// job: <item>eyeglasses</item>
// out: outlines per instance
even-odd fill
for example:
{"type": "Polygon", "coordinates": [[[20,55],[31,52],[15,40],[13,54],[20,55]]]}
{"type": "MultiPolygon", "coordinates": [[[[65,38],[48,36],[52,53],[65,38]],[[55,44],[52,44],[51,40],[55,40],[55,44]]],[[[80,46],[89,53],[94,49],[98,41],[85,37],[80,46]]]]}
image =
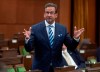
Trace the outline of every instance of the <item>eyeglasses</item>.
{"type": "Polygon", "coordinates": [[[45,12],[45,14],[51,14],[52,15],[56,13],[54,12],[45,12]]]}

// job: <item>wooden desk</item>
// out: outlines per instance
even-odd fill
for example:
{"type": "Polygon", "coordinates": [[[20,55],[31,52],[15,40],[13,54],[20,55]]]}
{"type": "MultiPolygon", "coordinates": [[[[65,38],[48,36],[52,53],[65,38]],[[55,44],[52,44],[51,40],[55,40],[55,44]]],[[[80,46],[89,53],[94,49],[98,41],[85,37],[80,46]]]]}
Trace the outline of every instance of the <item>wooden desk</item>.
{"type": "Polygon", "coordinates": [[[0,62],[2,62],[6,64],[6,65],[10,65],[21,64],[22,62],[22,56],[17,56],[15,57],[10,57],[0,58],[0,62]]]}
{"type": "Polygon", "coordinates": [[[85,69],[87,70],[85,71],[90,72],[100,72],[100,67],[91,68],[89,67],[85,69]]]}
{"type": "Polygon", "coordinates": [[[17,50],[18,49],[0,49],[1,56],[2,58],[5,57],[16,57],[18,55],[17,50]]]}
{"type": "Polygon", "coordinates": [[[56,67],[54,70],[54,72],[66,72],[75,70],[75,66],[67,66],[65,67],[56,67]]]}
{"type": "Polygon", "coordinates": [[[94,64],[90,64],[90,66],[91,68],[100,67],[100,62],[98,62],[94,64]]]}
{"type": "Polygon", "coordinates": [[[25,71],[28,72],[43,72],[40,70],[32,70],[30,71],[25,71]]]}
{"type": "Polygon", "coordinates": [[[91,68],[100,67],[100,62],[96,62],[98,63],[91,64],[87,63],[89,64],[86,64],[86,66],[91,68]]]}
{"type": "Polygon", "coordinates": [[[100,62],[98,62],[94,64],[90,64],[87,66],[90,66],[86,68],[87,72],[100,72],[100,62]]]}

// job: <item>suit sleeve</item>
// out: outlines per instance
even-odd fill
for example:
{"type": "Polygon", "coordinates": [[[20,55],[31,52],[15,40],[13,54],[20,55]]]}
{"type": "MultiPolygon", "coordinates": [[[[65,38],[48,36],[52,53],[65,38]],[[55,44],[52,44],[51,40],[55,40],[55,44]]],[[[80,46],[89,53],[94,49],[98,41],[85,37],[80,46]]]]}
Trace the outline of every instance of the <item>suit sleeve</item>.
{"type": "Polygon", "coordinates": [[[69,49],[70,50],[75,50],[77,47],[79,43],[80,42],[78,42],[73,38],[71,38],[69,34],[66,29],[66,27],[64,31],[65,31],[65,36],[64,43],[69,49]]]}

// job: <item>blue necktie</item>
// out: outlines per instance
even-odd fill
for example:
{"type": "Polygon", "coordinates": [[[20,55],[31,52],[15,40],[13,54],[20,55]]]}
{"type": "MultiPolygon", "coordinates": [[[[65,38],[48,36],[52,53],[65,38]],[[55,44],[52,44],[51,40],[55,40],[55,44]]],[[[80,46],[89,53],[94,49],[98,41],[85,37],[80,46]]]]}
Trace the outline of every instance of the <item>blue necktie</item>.
{"type": "Polygon", "coordinates": [[[53,42],[54,38],[52,29],[50,29],[54,26],[49,25],[48,35],[51,48],[53,47],[53,42]]]}

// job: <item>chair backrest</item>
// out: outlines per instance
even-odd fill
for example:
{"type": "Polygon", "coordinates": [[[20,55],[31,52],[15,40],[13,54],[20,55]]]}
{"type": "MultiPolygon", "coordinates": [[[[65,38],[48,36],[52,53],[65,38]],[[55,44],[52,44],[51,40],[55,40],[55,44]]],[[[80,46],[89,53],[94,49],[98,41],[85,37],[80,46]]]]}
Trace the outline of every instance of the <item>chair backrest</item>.
{"type": "Polygon", "coordinates": [[[19,50],[21,55],[25,56],[31,54],[25,50],[24,46],[19,46],[19,50]]]}
{"type": "Polygon", "coordinates": [[[26,51],[25,48],[22,48],[22,53],[24,56],[29,55],[29,52],[26,51]]]}
{"type": "Polygon", "coordinates": [[[87,60],[90,64],[94,64],[98,62],[97,61],[95,57],[93,56],[89,57],[88,56],[87,60]]]}
{"type": "Polygon", "coordinates": [[[32,68],[32,60],[34,59],[33,55],[26,55],[28,56],[23,56],[23,63],[27,71],[31,70],[32,68]]]}
{"type": "Polygon", "coordinates": [[[96,44],[86,44],[86,45],[81,48],[80,47],[80,52],[84,59],[87,60],[87,58],[91,56],[95,56],[96,58],[96,44]]]}
{"type": "Polygon", "coordinates": [[[13,38],[17,38],[18,40],[22,40],[23,39],[24,41],[25,37],[23,33],[15,33],[17,34],[13,34],[13,38]]]}
{"type": "Polygon", "coordinates": [[[15,72],[15,70],[12,65],[7,65],[7,72],[15,72]]]}
{"type": "Polygon", "coordinates": [[[19,44],[18,46],[18,40],[16,39],[12,39],[8,41],[9,48],[14,48],[18,49],[19,44]]]}
{"type": "Polygon", "coordinates": [[[15,65],[16,72],[25,72],[26,70],[23,64],[19,64],[15,65]]]}

